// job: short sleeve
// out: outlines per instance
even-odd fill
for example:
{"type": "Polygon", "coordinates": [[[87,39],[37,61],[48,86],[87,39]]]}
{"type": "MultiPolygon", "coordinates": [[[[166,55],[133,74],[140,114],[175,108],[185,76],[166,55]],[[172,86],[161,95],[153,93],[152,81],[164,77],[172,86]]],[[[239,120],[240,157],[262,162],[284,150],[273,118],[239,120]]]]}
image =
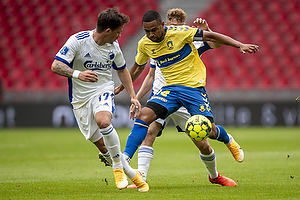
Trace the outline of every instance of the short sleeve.
{"type": "Polygon", "coordinates": [[[156,68],[156,61],[154,59],[150,58],[150,67],[152,68],[156,68]]]}
{"type": "Polygon", "coordinates": [[[141,66],[145,65],[148,61],[150,57],[144,52],[142,46],[143,48],[143,43],[140,41],[138,44],[137,50],[135,58],[135,63],[136,61],[137,65],[141,66]]]}
{"type": "Polygon", "coordinates": [[[70,66],[70,63],[74,60],[78,46],[78,42],[74,35],[72,35],[63,46],[56,55],[55,58],[55,59],[59,60],[63,62],[69,66],[70,66]]]}
{"type": "Polygon", "coordinates": [[[124,69],[126,66],[126,62],[124,58],[123,54],[120,48],[118,43],[116,42],[114,42],[114,44],[116,48],[116,56],[114,60],[112,65],[115,70],[117,70],[124,69]]]}

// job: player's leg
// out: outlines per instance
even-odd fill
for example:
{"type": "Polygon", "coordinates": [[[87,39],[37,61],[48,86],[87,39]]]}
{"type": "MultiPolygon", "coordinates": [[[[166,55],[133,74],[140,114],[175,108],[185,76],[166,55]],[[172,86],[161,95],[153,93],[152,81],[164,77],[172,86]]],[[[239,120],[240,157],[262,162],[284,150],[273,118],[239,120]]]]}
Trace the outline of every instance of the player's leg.
{"type": "Polygon", "coordinates": [[[131,161],[130,160],[134,154],[140,144],[142,143],[146,136],[148,131],[149,124],[153,122],[156,118],[161,117],[167,117],[169,113],[173,112],[179,108],[179,104],[176,100],[176,93],[174,94],[170,91],[166,91],[168,92],[161,92],[161,94],[157,94],[155,95],[156,97],[157,98],[153,98],[147,102],[146,106],[142,109],[138,119],[136,119],[132,130],[127,140],[126,146],[124,152],[124,156],[129,163],[131,161]],[[163,97],[158,97],[156,95],[160,96],[158,95],[163,95],[163,97]]]}
{"type": "MultiPolygon", "coordinates": [[[[207,116],[211,123],[215,123],[214,122],[212,111],[209,102],[208,96],[204,87],[200,88],[181,88],[183,94],[194,94],[192,95],[183,95],[180,99],[184,106],[189,112],[192,116],[198,114],[202,115],[207,116]]],[[[205,164],[209,172],[209,178],[210,182],[219,184],[225,186],[234,186],[236,185],[234,181],[228,178],[224,177],[217,173],[216,166],[216,156],[207,139],[200,141],[193,141],[200,151],[200,156],[202,160],[205,164]]]]}
{"type": "Polygon", "coordinates": [[[161,129],[162,128],[162,124],[164,124],[164,120],[160,119],[156,119],[158,120],[153,121],[150,125],[148,129],[148,131],[145,139],[142,143],[143,146],[153,147],[153,144],[156,138],[158,133],[161,129]]]}
{"type": "MultiPolygon", "coordinates": [[[[102,145],[100,141],[103,136],[101,133],[101,129],[100,131],[97,122],[96,124],[93,108],[94,101],[92,98],[87,104],[78,109],[73,110],[75,118],[76,118],[78,126],[83,135],[85,136],[86,140],[90,140],[91,142],[95,144],[95,143],[99,145],[98,149],[103,151],[102,145]]],[[[125,185],[121,186],[124,187],[124,186],[125,185]]]]}
{"type": "Polygon", "coordinates": [[[130,167],[129,164],[124,161],[123,155],[121,152],[119,137],[116,131],[112,125],[111,120],[114,109],[113,93],[109,92],[105,92],[99,96],[101,97],[96,97],[91,100],[91,107],[92,107],[96,123],[98,126],[103,137],[105,145],[112,159],[113,169],[115,180],[116,186],[120,189],[126,188],[128,184],[126,175],[138,186],[140,191],[148,191],[149,187],[147,183],[143,180],[141,175],[135,170],[130,167]],[[124,163],[128,165],[125,166],[123,165],[124,163]]]}
{"type": "MultiPolygon", "coordinates": [[[[234,186],[236,185],[234,181],[230,179],[220,175],[217,171],[216,162],[216,157],[213,149],[210,145],[207,139],[206,139],[202,141],[196,141],[192,140],[199,150],[200,152],[200,157],[201,159],[204,163],[209,173],[209,180],[214,183],[216,182],[217,183],[223,185],[230,186],[234,186]]],[[[184,131],[185,129],[185,125],[186,121],[190,118],[190,114],[188,112],[185,108],[181,107],[179,110],[169,116],[173,121],[179,131],[184,131]]]]}
{"type": "Polygon", "coordinates": [[[92,109],[91,102],[84,106],[78,109],[73,110],[74,115],[81,133],[85,136],[86,140],[90,140],[99,150],[99,154],[106,155],[107,157],[105,158],[109,161],[105,161],[106,165],[109,163],[112,163],[110,156],[104,144],[103,137],[101,133],[100,132],[98,125],[96,124],[92,109]]]}
{"type": "Polygon", "coordinates": [[[102,134],[100,132],[99,128],[97,131],[99,133],[95,133],[94,135],[101,134],[101,137],[100,139],[95,141],[96,142],[93,142],[95,146],[99,149],[99,157],[100,161],[104,163],[106,167],[107,166],[112,166],[112,160],[108,151],[106,147],[105,146],[102,134]]]}
{"type": "Polygon", "coordinates": [[[147,183],[143,180],[141,174],[136,170],[132,169],[126,161],[125,161],[120,149],[120,143],[118,135],[116,131],[110,123],[111,117],[110,113],[106,111],[101,111],[96,113],[95,118],[98,125],[103,136],[106,147],[112,158],[114,175],[116,184],[119,189],[122,189],[127,187],[128,183],[127,179],[124,173],[136,184],[140,191],[149,191],[149,187],[147,183]]]}
{"type": "Polygon", "coordinates": [[[95,118],[96,122],[100,129],[101,134],[102,133],[104,141],[106,145],[106,147],[112,158],[113,164],[113,169],[120,168],[121,170],[122,166],[122,165],[120,157],[121,153],[120,152],[120,143],[118,135],[111,123],[112,114],[110,112],[104,111],[100,111],[95,114],[95,118]]]}
{"type": "MultiPolygon", "coordinates": [[[[162,124],[156,121],[155,121],[150,124],[150,125],[145,139],[139,149],[138,156],[138,169],[143,172],[144,177],[143,177],[146,182],[147,176],[147,175],[150,165],[150,163],[153,158],[153,144],[155,140],[157,135],[161,129],[162,125],[162,124]]],[[[163,120],[160,122],[164,123],[163,120]]]]}
{"type": "Polygon", "coordinates": [[[209,98],[205,88],[204,87],[200,88],[192,88],[194,95],[189,97],[191,98],[183,99],[186,101],[184,102],[186,109],[187,107],[192,116],[193,115],[200,114],[205,116],[211,120],[212,124],[212,131],[209,137],[211,139],[215,139],[224,143],[228,148],[231,152],[233,156],[238,162],[242,162],[244,159],[244,155],[243,151],[236,141],[234,140],[232,136],[227,133],[224,128],[218,125],[217,126],[214,124],[214,120],[212,110],[209,102],[209,98]]]}
{"type": "MultiPolygon", "coordinates": [[[[160,119],[156,119],[158,120],[152,122],[149,127],[145,140],[144,140],[139,148],[138,155],[138,169],[143,175],[143,180],[146,181],[147,179],[147,175],[150,165],[150,163],[153,158],[153,144],[156,138],[156,137],[160,130],[162,126],[161,123],[156,122],[159,120],[163,124],[164,124],[164,120],[160,119]]],[[[127,188],[136,188],[136,185],[134,184],[130,184],[132,185],[127,186],[127,188]]]]}
{"type": "Polygon", "coordinates": [[[213,149],[210,145],[207,139],[200,141],[196,141],[192,140],[198,149],[199,149],[200,153],[200,157],[201,159],[204,163],[208,171],[211,178],[217,178],[218,174],[216,166],[216,157],[213,149]]]}
{"type": "Polygon", "coordinates": [[[157,108],[149,107],[149,101],[141,111],[139,117],[135,120],[133,128],[131,132],[128,137],[125,148],[124,153],[125,159],[129,162],[138,148],[144,140],[147,134],[149,125],[152,122],[157,118],[157,112],[153,110],[163,110],[161,109],[162,107],[165,111],[165,108],[159,105],[154,103],[150,104],[151,105],[157,106],[157,108]]]}
{"type": "Polygon", "coordinates": [[[180,107],[176,112],[172,113],[169,117],[174,123],[178,132],[185,132],[185,128],[186,122],[191,116],[190,114],[185,107],[180,107]]]}
{"type": "Polygon", "coordinates": [[[201,159],[204,163],[209,173],[209,179],[211,183],[214,183],[219,184],[223,186],[236,186],[236,183],[231,179],[224,176],[222,176],[217,172],[216,159],[215,153],[213,149],[210,145],[207,139],[200,141],[194,141],[193,139],[194,144],[196,145],[200,152],[200,157],[201,159]]]}
{"type": "Polygon", "coordinates": [[[226,132],[226,131],[223,127],[219,125],[215,125],[215,123],[212,123],[212,132],[209,137],[211,139],[217,140],[224,143],[230,151],[235,159],[236,161],[241,162],[244,160],[244,153],[241,147],[240,146],[234,139],[231,135],[226,132]]]}
{"type": "Polygon", "coordinates": [[[117,133],[111,123],[112,114],[110,112],[106,111],[100,111],[95,114],[95,118],[97,125],[98,125],[103,136],[103,138],[109,153],[111,156],[116,185],[119,189],[122,189],[127,187],[128,183],[126,176],[123,170],[123,166],[121,160],[122,152],[121,154],[120,143],[119,138],[117,133]]]}
{"type": "MultiPolygon", "coordinates": [[[[177,110],[180,106],[176,99],[176,93],[171,92],[170,90],[166,89],[165,92],[157,93],[153,98],[148,101],[146,105],[141,111],[139,117],[135,121],[133,128],[127,140],[126,146],[124,152],[125,159],[129,162],[133,156],[138,147],[144,140],[147,134],[149,126],[155,119],[160,118],[167,117],[171,113],[177,110]]],[[[163,87],[161,91],[164,91],[163,87]]]]}

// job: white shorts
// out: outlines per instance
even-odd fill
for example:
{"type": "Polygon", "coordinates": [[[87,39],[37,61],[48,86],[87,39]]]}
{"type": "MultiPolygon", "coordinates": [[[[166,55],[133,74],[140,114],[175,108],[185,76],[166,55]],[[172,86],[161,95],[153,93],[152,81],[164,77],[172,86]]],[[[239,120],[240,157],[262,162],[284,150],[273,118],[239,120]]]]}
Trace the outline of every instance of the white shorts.
{"type": "Polygon", "coordinates": [[[102,138],[103,137],[96,122],[95,118],[95,114],[98,112],[103,111],[107,111],[113,114],[115,109],[114,100],[114,93],[110,92],[104,92],[99,95],[93,97],[83,106],[77,109],[73,109],[74,114],[79,128],[81,132],[87,140],[90,140],[91,142],[95,142],[102,138]]]}
{"type": "Polygon", "coordinates": [[[185,131],[185,126],[186,122],[191,116],[185,107],[180,107],[177,111],[168,116],[165,120],[161,119],[160,118],[156,120],[156,122],[161,124],[163,127],[163,125],[168,123],[170,119],[172,119],[176,127],[181,129],[181,130],[185,131]]]}

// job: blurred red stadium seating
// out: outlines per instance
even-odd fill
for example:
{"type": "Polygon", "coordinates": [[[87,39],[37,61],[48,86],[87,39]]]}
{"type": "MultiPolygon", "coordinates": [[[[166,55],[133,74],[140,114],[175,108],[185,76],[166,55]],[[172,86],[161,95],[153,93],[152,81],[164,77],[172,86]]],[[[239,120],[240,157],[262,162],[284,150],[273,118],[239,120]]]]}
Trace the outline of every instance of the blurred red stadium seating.
{"type": "Polygon", "coordinates": [[[207,19],[212,30],[218,32],[228,35],[245,43],[251,43],[260,45],[260,50],[257,54],[247,55],[243,55],[237,50],[231,47],[222,47],[218,49],[204,53],[202,59],[206,66],[208,75],[207,86],[210,90],[228,90],[232,89],[249,90],[273,90],[300,89],[300,45],[300,28],[297,24],[300,19],[300,0],[278,0],[274,1],[264,0],[218,0],[213,3],[205,10],[198,13],[195,17],[201,17],[207,19]]]}
{"type": "Polygon", "coordinates": [[[65,0],[44,1],[42,0],[1,0],[0,5],[1,10],[0,17],[0,49],[0,60],[2,64],[0,68],[0,77],[4,91],[12,91],[16,92],[21,91],[67,91],[67,79],[56,75],[50,71],[51,64],[56,53],[65,42],[70,35],[82,30],[90,30],[95,28],[98,12],[107,8],[117,6],[120,11],[128,15],[131,20],[125,27],[119,40],[120,46],[125,45],[128,38],[136,34],[138,30],[136,27],[140,27],[140,19],[144,12],[149,9],[158,9],[158,4],[156,0],[151,1],[141,0],[93,0],[87,1],[65,0]]]}
{"type": "MultiPolygon", "coordinates": [[[[210,90],[267,90],[300,89],[300,28],[298,24],[300,20],[300,0],[278,0],[274,1],[264,0],[216,0],[206,9],[198,13],[195,17],[201,17],[207,19],[211,28],[215,31],[229,35],[243,42],[258,44],[260,48],[260,53],[249,55],[244,55],[232,47],[223,47],[206,53],[201,57],[207,68],[208,79],[207,86],[210,90]]],[[[83,30],[94,29],[97,15],[100,10],[115,6],[119,7],[120,11],[130,16],[131,21],[126,26],[119,40],[120,45],[126,45],[127,39],[136,34],[140,26],[140,18],[147,9],[159,9],[159,1],[133,0],[96,0],[86,1],[64,0],[45,1],[41,0],[1,0],[0,5],[1,10],[0,15],[0,61],[2,65],[0,69],[0,76],[4,91],[67,91],[66,78],[53,74],[50,69],[51,64],[56,53],[71,34],[83,30]]]]}

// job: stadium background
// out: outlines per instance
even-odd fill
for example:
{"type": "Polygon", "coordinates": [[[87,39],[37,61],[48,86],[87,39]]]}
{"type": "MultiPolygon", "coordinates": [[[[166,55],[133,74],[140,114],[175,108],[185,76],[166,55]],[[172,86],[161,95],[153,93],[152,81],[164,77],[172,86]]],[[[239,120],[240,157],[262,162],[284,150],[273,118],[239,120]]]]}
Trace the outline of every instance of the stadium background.
{"type": "MultiPolygon", "coordinates": [[[[51,73],[50,67],[55,55],[70,35],[79,31],[94,29],[98,13],[108,7],[117,6],[121,11],[130,16],[131,21],[125,27],[119,40],[129,69],[134,61],[135,50],[139,39],[143,34],[141,23],[141,18],[144,12],[149,9],[157,9],[165,19],[167,9],[179,7],[185,10],[188,15],[187,24],[192,26],[193,18],[200,17],[207,19],[212,30],[228,35],[245,43],[254,43],[260,45],[260,53],[243,55],[237,50],[231,47],[223,47],[206,53],[201,57],[207,68],[207,89],[213,107],[216,123],[229,126],[240,126],[245,127],[255,125],[270,127],[279,125],[288,126],[300,126],[300,107],[299,103],[300,89],[300,28],[298,24],[300,20],[300,0],[246,0],[242,1],[236,0],[154,0],[150,1],[142,0],[93,0],[85,1],[63,0],[46,1],[38,0],[1,0],[0,5],[0,49],[0,128],[9,127],[71,127],[76,126],[67,95],[67,79],[51,73]]],[[[131,126],[133,122],[129,118],[128,114],[129,98],[125,91],[115,97],[117,107],[113,122],[116,127],[131,126]]],[[[148,70],[146,69],[134,84],[136,90],[138,90],[148,70]]],[[[119,84],[119,79],[114,75],[116,84],[119,84]]],[[[144,97],[142,105],[148,98],[144,97]]]]}

